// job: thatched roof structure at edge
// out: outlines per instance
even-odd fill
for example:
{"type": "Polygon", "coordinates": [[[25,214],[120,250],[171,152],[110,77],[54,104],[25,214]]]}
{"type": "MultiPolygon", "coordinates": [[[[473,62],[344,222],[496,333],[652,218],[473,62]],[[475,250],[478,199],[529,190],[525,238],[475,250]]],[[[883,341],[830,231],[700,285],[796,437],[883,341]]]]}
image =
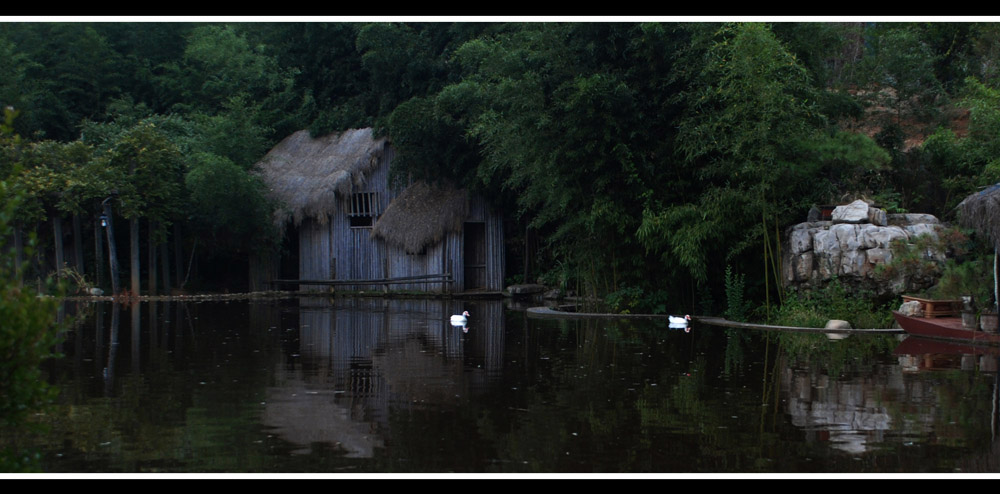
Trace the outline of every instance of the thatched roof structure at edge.
{"type": "Polygon", "coordinates": [[[439,242],[449,232],[457,232],[461,230],[464,220],[468,213],[468,198],[465,190],[443,185],[433,185],[423,181],[413,183],[390,203],[373,227],[372,235],[403,248],[410,253],[420,252],[424,247],[439,242]]]}
{"type": "Polygon", "coordinates": [[[385,138],[375,139],[371,128],[353,129],[316,138],[311,137],[307,130],[301,130],[287,137],[273,148],[257,165],[258,169],[272,196],[279,204],[274,220],[279,225],[283,225],[291,218],[297,225],[305,218],[314,218],[323,223],[338,209],[337,197],[350,193],[352,186],[364,183],[368,172],[377,165],[387,142],[385,138]]]}
{"type": "Polygon", "coordinates": [[[1000,248],[1000,184],[996,184],[978,192],[967,196],[957,207],[961,224],[989,237],[995,247],[1000,248]]]}

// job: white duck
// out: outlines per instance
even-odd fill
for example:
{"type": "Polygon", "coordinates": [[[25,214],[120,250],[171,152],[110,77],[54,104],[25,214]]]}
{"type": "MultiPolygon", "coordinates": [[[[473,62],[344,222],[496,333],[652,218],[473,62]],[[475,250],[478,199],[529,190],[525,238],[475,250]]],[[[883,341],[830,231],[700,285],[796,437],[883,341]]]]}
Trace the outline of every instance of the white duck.
{"type": "Polygon", "coordinates": [[[686,325],[692,320],[690,315],[681,316],[677,316],[669,315],[668,318],[670,324],[682,324],[686,325]]]}
{"type": "Polygon", "coordinates": [[[464,311],[461,315],[451,315],[450,321],[453,326],[466,326],[470,315],[468,311],[464,311]]]}

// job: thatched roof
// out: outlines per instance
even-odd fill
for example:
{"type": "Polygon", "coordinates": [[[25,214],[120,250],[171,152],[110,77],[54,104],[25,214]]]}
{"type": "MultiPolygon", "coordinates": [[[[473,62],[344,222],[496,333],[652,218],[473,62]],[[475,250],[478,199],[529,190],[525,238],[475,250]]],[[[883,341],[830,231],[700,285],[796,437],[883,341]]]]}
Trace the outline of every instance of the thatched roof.
{"type": "Polygon", "coordinates": [[[275,223],[282,224],[293,218],[296,224],[308,217],[315,218],[324,223],[337,208],[337,197],[350,193],[352,185],[360,185],[365,181],[367,173],[377,165],[387,141],[383,138],[375,139],[370,128],[349,130],[313,139],[307,130],[298,131],[286,138],[273,148],[257,165],[259,172],[270,190],[273,199],[278,201],[279,207],[275,214],[275,223]]]}
{"type": "Polygon", "coordinates": [[[965,198],[957,207],[961,225],[974,229],[980,233],[988,236],[996,247],[1000,247],[1000,184],[996,184],[982,191],[972,194],[965,198]]]}
{"type": "Polygon", "coordinates": [[[439,242],[447,233],[460,231],[468,211],[467,191],[449,186],[433,185],[423,182],[417,182],[411,185],[392,201],[373,227],[372,234],[392,244],[402,247],[408,252],[414,253],[419,252],[426,246],[439,242]]]}

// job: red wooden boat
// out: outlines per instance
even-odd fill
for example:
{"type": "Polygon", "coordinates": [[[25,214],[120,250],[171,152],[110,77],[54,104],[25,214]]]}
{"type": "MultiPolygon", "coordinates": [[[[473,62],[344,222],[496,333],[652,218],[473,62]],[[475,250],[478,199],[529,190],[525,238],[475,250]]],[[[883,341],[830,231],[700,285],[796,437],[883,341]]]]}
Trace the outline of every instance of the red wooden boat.
{"type": "Polygon", "coordinates": [[[963,341],[969,343],[979,344],[1000,345],[1000,334],[964,328],[961,317],[913,317],[904,315],[894,310],[893,315],[900,326],[907,334],[931,338],[963,341]]]}

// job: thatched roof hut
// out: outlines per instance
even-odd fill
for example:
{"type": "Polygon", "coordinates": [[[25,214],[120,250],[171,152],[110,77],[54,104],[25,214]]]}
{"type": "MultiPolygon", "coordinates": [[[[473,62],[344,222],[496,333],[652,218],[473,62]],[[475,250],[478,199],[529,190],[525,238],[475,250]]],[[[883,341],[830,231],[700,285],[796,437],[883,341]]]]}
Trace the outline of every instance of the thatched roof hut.
{"type": "Polygon", "coordinates": [[[258,164],[261,175],[270,188],[271,195],[279,204],[274,220],[279,225],[285,225],[291,218],[297,226],[304,218],[311,217],[323,222],[337,210],[339,197],[349,194],[352,186],[365,182],[367,173],[377,166],[388,140],[384,138],[375,138],[371,128],[349,130],[316,138],[311,137],[307,130],[301,130],[287,137],[272,149],[258,164]]]}
{"type": "Polygon", "coordinates": [[[417,182],[411,185],[395,198],[372,228],[372,235],[403,248],[408,252],[419,252],[428,246],[440,242],[447,233],[460,232],[468,212],[468,203],[466,190],[444,185],[434,185],[424,182],[417,182]]]}
{"type": "Polygon", "coordinates": [[[297,270],[290,261],[281,268],[290,275],[283,278],[300,282],[300,289],[322,290],[325,285],[360,291],[383,282],[385,289],[450,291],[501,290],[504,282],[504,248],[502,215],[482,197],[454,187],[417,182],[401,191],[390,177],[391,164],[396,153],[388,139],[375,137],[371,129],[357,129],[314,138],[305,131],[296,132],[274,147],[256,166],[278,207],[273,220],[284,231],[296,255],[297,270]]]}
{"type": "Polygon", "coordinates": [[[974,229],[980,233],[989,237],[995,247],[1000,247],[1000,184],[996,184],[979,192],[969,195],[957,206],[960,222],[963,226],[974,229]]]}
{"type": "MultiPolygon", "coordinates": [[[[998,265],[998,257],[1000,257],[1000,182],[979,192],[970,195],[963,200],[957,207],[961,224],[989,237],[994,247],[994,301],[1000,304],[1000,265],[998,265]]],[[[994,311],[998,307],[994,305],[994,311]]]]}

